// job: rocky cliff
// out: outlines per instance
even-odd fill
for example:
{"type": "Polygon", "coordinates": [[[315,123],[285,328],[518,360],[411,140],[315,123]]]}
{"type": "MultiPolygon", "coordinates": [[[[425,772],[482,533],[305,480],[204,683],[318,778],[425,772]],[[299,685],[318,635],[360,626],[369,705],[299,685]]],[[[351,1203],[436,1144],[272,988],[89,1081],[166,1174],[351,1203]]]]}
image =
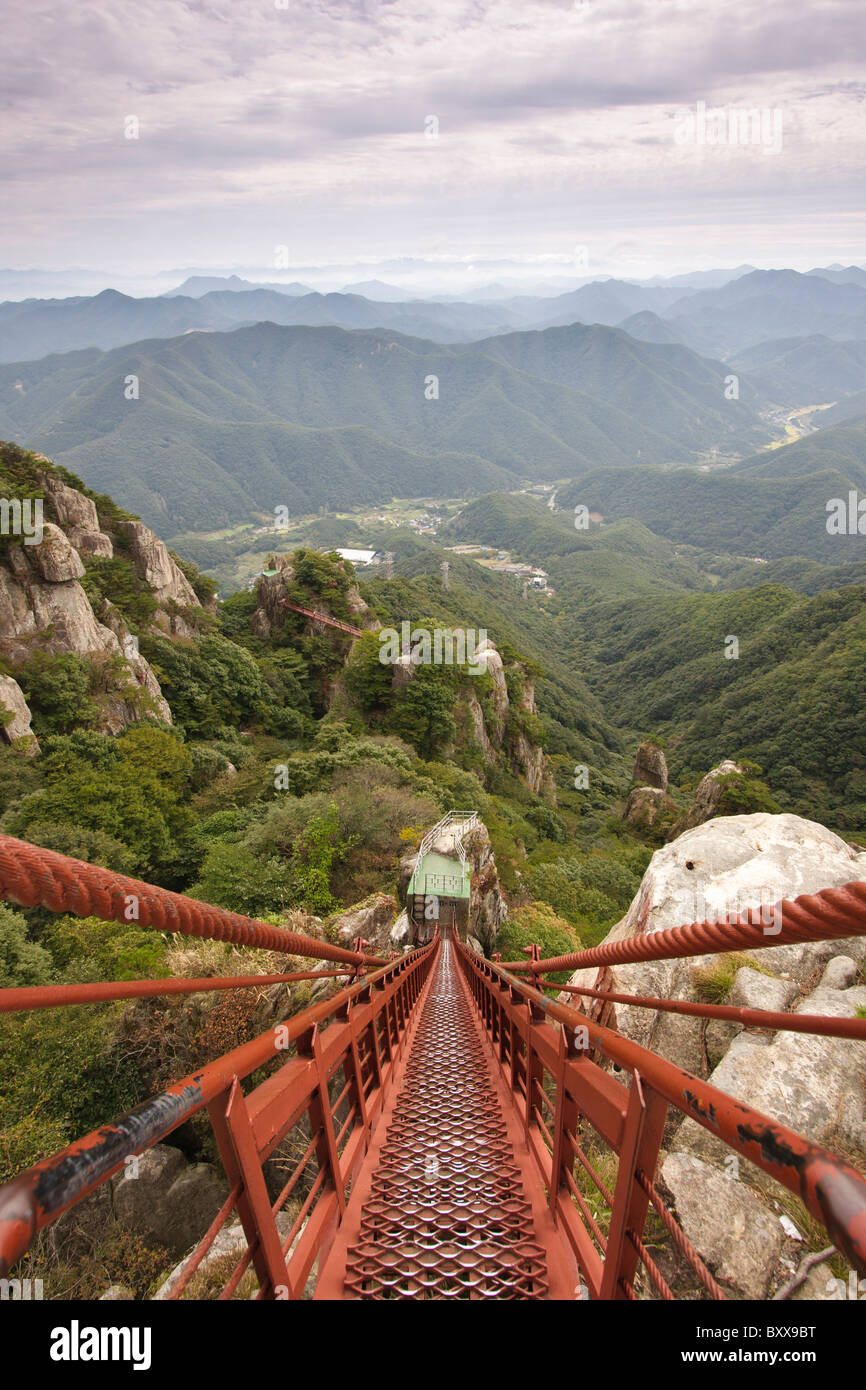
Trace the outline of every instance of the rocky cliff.
{"type": "Polygon", "coordinates": [[[28,707],[16,676],[36,654],[82,657],[91,667],[91,696],[99,711],[97,727],[101,732],[114,733],[148,714],[171,723],[171,712],[154,673],[140,652],[132,621],[102,591],[100,580],[110,562],[113,582],[104,588],[139,589],[146,599],[146,620],[140,630],[156,629],[177,637],[191,637],[195,631],[195,614],[202,608],[194,589],[161,540],[139,522],[122,513],[105,499],[103,517],[93,496],[69,484],[48,459],[4,443],[0,447],[1,490],[14,496],[25,488],[28,497],[42,502],[43,525],[27,537],[4,536],[0,557],[0,655],[7,669],[0,695],[7,718],[3,731],[6,741],[34,752],[28,707]]]}

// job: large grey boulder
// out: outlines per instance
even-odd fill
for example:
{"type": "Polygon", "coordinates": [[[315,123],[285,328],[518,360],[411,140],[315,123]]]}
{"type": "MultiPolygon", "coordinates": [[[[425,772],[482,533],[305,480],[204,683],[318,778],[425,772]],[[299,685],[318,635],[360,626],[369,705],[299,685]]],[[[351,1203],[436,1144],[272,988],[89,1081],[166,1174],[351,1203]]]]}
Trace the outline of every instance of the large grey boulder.
{"type": "Polygon", "coordinates": [[[767,1296],[771,1276],[782,1249],[783,1233],[781,1226],[759,1198],[742,1182],[692,1155],[673,1153],[666,1156],[660,1171],[662,1185],[670,1195],[675,1212],[687,1237],[696,1247],[718,1281],[736,1297],[747,1299],[761,1299],[767,1296]]]}
{"type": "MultiPolygon", "coordinates": [[[[697,921],[726,921],[754,908],[866,879],[866,854],[817,823],[796,816],[762,814],[716,818],[694,828],[656,852],[627,914],[605,940],[622,940],[697,921]]],[[[713,1085],[833,1151],[866,1155],[866,1042],[785,1032],[761,1032],[726,1021],[711,1022],[629,1006],[615,1006],[614,1020],[621,1033],[661,1054],[689,1073],[706,1076],[705,1049],[713,1085]]],[[[790,1250],[780,1259],[785,1233],[779,1223],[781,1189],[745,1158],[739,1158],[740,1181],[729,1176],[731,1151],[709,1131],[688,1118],[669,1128],[662,1174],[687,1234],[722,1283],[738,1297],[765,1297],[790,1276],[790,1250]]],[[[856,982],[866,959],[866,937],[773,947],[774,915],[765,911],[766,944],[751,949],[735,975],[729,1002],[748,1007],[853,1018],[866,1003],[866,985],[856,982]]],[[[582,970],[572,976],[573,983],[631,994],[693,1000],[701,997],[700,969],[718,970],[718,956],[582,970]]]]}
{"type": "Polygon", "coordinates": [[[207,1164],[189,1164],[179,1150],[159,1143],[141,1155],[137,1163],[114,1184],[114,1209],[116,1218],[132,1229],[149,1236],[174,1251],[180,1252],[195,1244],[207,1230],[229,1193],[225,1178],[207,1164]]]}
{"type": "Polygon", "coordinates": [[[731,1004],[739,1007],[776,1012],[785,1012],[799,991],[797,984],[791,981],[767,975],[751,967],[742,967],[737,971],[731,991],[730,1000],[731,1004]]]}
{"type": "Polygon", "coordinates": [[[856,983],[859,971],[858,962],[850,955],[839,954],[833,957],[827,965],[820,981],[820,988],[840,990],[845,990],[856,983]]]}
{"type": "Polygon", "coordinates": [[[378,893],[372,902],[339,915],[332,924],[339,935],[341,942],[348,945],[359,935],[370,943],[373,955],[387,948],[397,908],[396,899],[388,894],[378,893]]]}
{"type": "Polygon", "coordinates": [[[80,557],[63,531],[51,522],[43,525],[42,539],[39,545],[32,547],[32,556],[42,578],[49,583],[61,583],[82,578],[86,571],[80,557]]]}
{"type": "MultiPolygon", "coordinates": [[[[866,1154],[866,1095],[862,1081],[866,1072],[866,1043],[840,1038],[779,1031],[769,1043],[746,1030],[738,1035],[711,1076],[712,1084],[824,1147],[866,1154]]],[[[866,1007],[866,985],[840,990],[819,987],[797,1005],[793,1012],[852,1018],[857,1017],[857,1009],[866,1007]]],[[[674,1146],[720,1160],[726,1151],[712,1135],[691,1121],[683,1121],[674,1146]]],[[[756,1183],[764,1180],[756,1174],[756,1183]]]]}
{"type": "MultiPolygon", "coordinates": [[[[768,906],[783,897],[791,898],[866,878],[866,853],[851,846],[824,826],[797,816],[757,813],[748,816],[718,817],[687,832],[655,852],[637,894],[624,917],[609,932],[604,942],[613,942],[698,921],[727,921],[746,911],[764,908],[766,945],[749,950],[748,955],[779,978],[786,977],[809,987],[816,970],[842,953],[858,961],[866,960],[866,937],[773,947],[775,924],[768,906]]],[[[603,987],[619,992],[691,1000],[699,998],[695,970],[718,963],[713,955],[698,958],[612,966],[601,973],[595,966],[574,973],[572,983],[592,988],[603,977],[603,987]]],[[[628,1036],[694,1071],[700,1069],[699,1020],[668,1021],[676,1017],[630,1006],[615,1006],[616,1025],[628,1036]],[[673,1056],[663,1045],[666,1031],[682,1039],[692,1026],[691,1066],[681,1049],[673,1056]]]]}

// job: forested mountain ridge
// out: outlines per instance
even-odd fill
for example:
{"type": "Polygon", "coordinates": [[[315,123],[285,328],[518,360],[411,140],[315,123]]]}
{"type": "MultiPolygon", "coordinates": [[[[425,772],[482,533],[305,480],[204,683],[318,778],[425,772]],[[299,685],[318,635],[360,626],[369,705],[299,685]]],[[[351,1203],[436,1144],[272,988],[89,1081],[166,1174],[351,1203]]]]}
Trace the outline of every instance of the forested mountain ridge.
{"type": "Polygon", "coordinates": [[[626,470],[591,470],[558,489],[556,504],[564,509],[583,505],[609,522],[632,517],[672,541],[747,558],[778,559],[795,555],[830,566],[862,560],[862,538],[855,530],[829,525],[831,498],[847,501],[850,491],[866,491],[866,420],[856,420],[812,433],[786,446],[762,451],[725,468],[701,469],[688,468],[658,469],[632,466],[626,470]]]}
{"type": "Polygon", "coordinates": [[[92,350],[0,367],[0,431],[51,454],[99,490],[109,489],[163,535],[226,526],[282,504],[299,513],[415,495],[470,495],[529,479],[552,480],[596,467],[687,463],[710,447],[750,449],[767,436],[744,384],[741,401],[725,401],[725,368],[675,347],[641,344],[614,330],[573,328],[497,339],[458,348],[385,333],[259,325],[227,333],[193,333],[173,340],[138,343],[103,354],[92,350]]]}
{"type": "MultiPolygon", "coordinates": [[[[723,758],[745,758],[759,765],[779,805],[848,832],[865,829],[866,743],[861,717],[866,699],[866,594],[861,537],[827,537],[851,545],[827,552],[840,561],[835,567],[790,557],[766,564],[742,562],[718,543],[679,545],[628,518],[575,531],[570,513],[551,510],[531,497],[494,495],[470,503],[447,528],[462,541],[509,547],[513,556],[543,564],[554,593],[543,601],[551,617],[550,655],[576,665],[604,715],[626,737],[653,733],[665,743],[674,780],[686,787],[723,758]]],[[[686,481],[677,473],[659,476],[671,480],[667,514],[661,506],[654,523],[675,519],[676,499],[688,498],[686,481]]],[[[585,479],[558,492],[557,503],[594,496],[585,479]]],[[[626,513],[639,495],[640,473],[622,507],[626,513]]]]}

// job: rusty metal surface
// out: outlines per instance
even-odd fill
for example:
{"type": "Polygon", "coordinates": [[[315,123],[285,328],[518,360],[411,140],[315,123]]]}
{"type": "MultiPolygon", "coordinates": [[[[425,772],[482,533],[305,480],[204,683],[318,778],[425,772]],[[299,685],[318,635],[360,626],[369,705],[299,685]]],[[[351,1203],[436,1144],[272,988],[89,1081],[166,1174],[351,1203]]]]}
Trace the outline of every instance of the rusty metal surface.
{"type": "Polygon", "coordinates": [[[0,989],[0,1012],[18,1012],[137,998],[148,998],[169,995],[232,990],[236,988],[266,988],[274,984],[304,981],[323,981],[349,978],[351,971],[300,971],[287,974],[209,977],[97,982],[90,984],[31,986],[0,989]]]}
{"type": "Polygon", "coordinates": [[[798,1014],[728,1005],[718,1005],[627,994],[547,981],[539,979],[535,982],[542,987],[556,990],[561,993],[571,993],[609,1002],[696,1017],[739,1022],[747,1026],[776,1031],[789,1031],[866,1041],[866,1019],[810,1014],[798,1014]]]}
{"type": "Polygon", "coordinates": [[[383,965],[388,963],[376,957],[361,957],[357,952],[252,919],[5,835],[0,835],[0,897],[28,907],[42,906],[56,912],[68,912],[81,917],[94,916],[109,921],[230,942],[300,956],[354,964],[383,965]]]}
{"type": "Polygon", "coordinates": [[[511,972],[541,974],[599,966],[643,962],[823,940],[833,940],[866,934],[866,882],[853,882],[843,886],[757,908],[726,922],[707,920],[644,934],[551,958],[503,962],[511,972]]]}
{"type": "Polygon", "coordinates": [[[541,1299],[549,1294],[546,1251],[536,1240],[531,1209],[503,1116],[500,1099],[491,1083],[485,1040],[457,972],[451,941],[444,940],[408,1057],[404,1080],[360,1222],[360,1240],[348,1250],[344,1296],[362,1299],[541,1299]]]}

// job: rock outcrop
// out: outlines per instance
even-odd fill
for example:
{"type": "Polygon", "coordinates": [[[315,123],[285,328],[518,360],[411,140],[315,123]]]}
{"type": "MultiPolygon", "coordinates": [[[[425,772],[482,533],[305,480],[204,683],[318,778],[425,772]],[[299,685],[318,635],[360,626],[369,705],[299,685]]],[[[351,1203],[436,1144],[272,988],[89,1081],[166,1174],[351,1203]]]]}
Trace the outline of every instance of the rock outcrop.
{"type": "Polygon", "coordinates": [[[371,954],[380,954],[390,948],[395,919],[398,909],[397,901],[393,896],[379,892],[371,900],[340,915],[331,924],[334,932],[339,936],[341,944],[350,946],[357,936],[369,942],[371,954]]]}
{"type": "MultiPolygon", "coordinates": [[[[267,562],[266,570],[259,579],[256,586],[256,608],[250,619],[250,626],[255,635],[267,639],[274,630],[284,626],[287,614],[281,602],[288,597],[288,590],[296,578],[296,571],[289,554],[271,555],[267,562]]],[[[373,620],[356,583],[351,583],[345,593],[345,601],[353,623],[361,628],[379,626],[373,620]]],[[[301,605],[316,611],[329,612],[327,602],[320,597],[311,595],[306,603],[302,600],[301,605]]]]}
{"type": "Polygon", "coordinates": [[[101,530],[96,505],[91,499],[46,473],[39,473],[40,482],[60,525],[77,551],[110,558],[113,554],[113,545],[110,537],[101,530]]]}
{"type": "Polygon", "coordinates": [[[122,1170],[57,1219],[48,1232],[49,1247],[61,1258],[72,1259],[101,1245],[118,1224],[164,1246],[175,1255],[195,1244],[207,1230],[229,1192],[224,1174],[206,1163],[190,1163],[179,1150],[167,1144],[157,1144],[127,1162],[122,1170]]]}
{"type": "MultiPolygon", "coordinates": [[[[187,619],[190,611],[201,606],[191,585],[171,557],[163,542],[138,521],[111,519],[115,538],[102,529],[95,501],[62,481],[52,470],[45,456],[35,455],[35,477],[43,491],[46,508],[56,519],[44,521],[39,544],[9,544],[0,556],[0,652],[15,668],[37,651],[53,656],[75,655],[89,660],[95,667],[94,696],[99,709],[99,731],[114,734],[147,714],[171,723],[171,713],[157,679],[117,607],[97,595],[92,602],[81,583],[88,571],[82,556],[109,559],[122,552],[157,599],[153,626],[176,636],[192,636],[194,629],[187,619]]],[[[29,729],[30,714],[18,683],[10,679],[4,686],[4,704],[15,716],[5,729],[5,739],[33,752],[37,749],[29,729]]]]}
{"type": "Polygon", "coordinates": [[[170,555],[163,541],[139,521],[125,521],[121,525],[132,561],[140,578],[144,580],[155,596],[158,606],[154,624],[170,634],[185,637],[194,637],[196,630],[183,611],[202,607],[192,586],[170,555]]]}
{"type": "Polygon", "coordinates": [[[0,675],[0,717],[4,712],[11,716],[2,725],[2,734],[5,741],[18,748],[28,756],[32,756],[39,752],[39,744],[31,729],[31,714],[20,688],[13,678],[0,675]]]}
{"type": "Polygon", "coordinates": [[[506,919],[508,910],[499,880],[493,850],[488,831],[480,821],[464,839],[463,843],[472,872],[470,896],[469,935],[473,937],[490,953],[495,948],[496,937],[502,922],[506,919]]]}
{"type": "MultiPolygon", "coordinates": [[[[70,545],[66,551],[51,538],[52,559],[46,564],[30,559],[23,546],[10,547],[5,555],[9,568],[0,565],[0,652],[14,664],[23,663],[36,650],[53,655],[74,654],[94,661],[119,660],[119,669],[100,700],[100,730],[114,733],[142,716],[142,691],[151,699],[147,710],[169,723],[172,715],[149,664],[140,654],[121,616],[113,609],[112,626],[99,621],[83,588],[73,576],[52,581],[45,580],[45,571],[65,573],[73,568],[69,556],[81,561],[70,545]]],[[[27,547],[38,553],[44,547],[27,547]]],[[[46,533],[58,528],[45,526],[46,533]]]]}
{"type": "Polygon", "coordinates": [[[654,788],[666,792],[668,784],[668,774],[665,756],[661,747],[651,740],[645,740],[640,745],[637,751],[632,780],[636,786],[654,788]]]}
{"type": "Polygon", "coordinates": [[[651,786],[636,786],[630,791],[623,816],[624,820],[639,830],[648,830],[664,815],[675,813],[676,807],[664,790],[651,786]]]}
{"type": "Polygon", "coordinates": [[[675,823],[667,837],[672,840],[684,832],[707,821],[716,816],[724,791],[723,778],[732,774],[741,774],[744,770],[739,764],[731,760],[724,760],[707,774],[698,785],[691,803],[685,814],[675,823]]]}
{"type": "MultiPolygon", "coordinates": [[[[769,907],[781,900],[866,878],[866,855],[818,824],[793,815],[758,814],[717,818],[687,831],[655,853],[627,915],[610,932],[605,941],[618,941],[700,920],[729,921],[750,909],[762,911],[767,943],[726,964],[732,984],[725,1002],[756,1008],[851,1017],[866,1005],[866,984],[859,982],[866,960],[866,938],[772,946],[778,917],[769,907]]],[[[607,1006],[604,1017],[623,1034],[761,1111],[828,1148],[866,1156],[866,1043],[804,1034],[755,1032],[736,1023],[711,1021],[630,1006],[607,1006]]],[[[722,1283],[737,1297],[766,1297],[790,1272],[790,1242],[779,1222],[779,1188],[741,1157],[741,1181],[730,1180],[728,1148],[693,1120],[675,1118],[668,1132],[661,1176],[689,1237],[722,1283]]],[[[723,957],[711,956],[582,970],[573,974],[571,983],[617,992],[695,1001],[702,998],[702,980],[726,965],[723,957]]],[[[599,1017],[599,1001],[587,1007],[599,1017]]]]}
{"type": "Polygon", "coordinates": [[[39,576],[49,583],[60,583],[71,580],[78,580],[85,575],[85,567],[79,555],[62,530],[52,523],[44,523],[41,542],[37,546],[30,547],[30,557],[35,563],[39,576]]]}
{"type": "Polygon", "coordinates": [[[158,1144],[143,1153],[123,1175],[113,1180],[114,1215],[121,1223],[178,1253],[195,1244],[206,1231],[228,1195],[228,1185],[224,1177],[207,1164],[189,1164],[180,1151],[165,1144],[158,1144]]]}

